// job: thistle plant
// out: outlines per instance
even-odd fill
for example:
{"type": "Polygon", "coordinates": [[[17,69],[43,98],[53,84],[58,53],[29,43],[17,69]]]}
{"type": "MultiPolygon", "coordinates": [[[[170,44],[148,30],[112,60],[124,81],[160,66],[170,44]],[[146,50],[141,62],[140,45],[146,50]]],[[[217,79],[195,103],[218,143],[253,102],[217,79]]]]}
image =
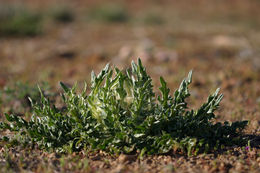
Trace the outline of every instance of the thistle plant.
{"type": "Polygon", "coordinates": [[[41,97],[40,103],[36,103],[32,101],[33,113],[29,122],[18,116],[5,114],[6,121],[0,123],[0,129],[13,131],[19,137],[14,138],[2,137],[2,140],[10,141],[16,139],[16,141],[32,145],[36,145],[43,149],[62,152],[75,151],[79,151],[83,149],[94,150],[102,150],[113,153],[133,153],[137,152],[151,154],[167,153],[171,151],[186,153],[188,155],[217,150],[222,146],[226,146],[241,143],[242,139],[240,134],[247,124],[247,121],[242,121],[230,123],[226,122],[222,123],[213,121],[215,117],[214,111],[218,108],[223,95],[219,93],[219,89],[214,93],[208,97],[207,101],[198,110],[188,109],[186,98],[190,96],[188,87],[192,80],[192,72],[182,81],[178,89],[171,95],[166,82],[161,76],[160,81],[161,85],[159,89],[161,93],[157,98],[153,90],[152,79],[146,72],[146,70],[139,59],[137,64],[132,61],[132,67],[123,72],[117,68],[111,68],[108,64],[97,76],[93,71],[91,75],[91,81],[90,92],[87,92],[88,88],[86,84],[83,91],[77,93],[77,84],[70,88],[61,82],[60,84],[64,91],[61,95],[65,106],[65,109],[59,109],[44,96],[40,89],[41,97]]]}

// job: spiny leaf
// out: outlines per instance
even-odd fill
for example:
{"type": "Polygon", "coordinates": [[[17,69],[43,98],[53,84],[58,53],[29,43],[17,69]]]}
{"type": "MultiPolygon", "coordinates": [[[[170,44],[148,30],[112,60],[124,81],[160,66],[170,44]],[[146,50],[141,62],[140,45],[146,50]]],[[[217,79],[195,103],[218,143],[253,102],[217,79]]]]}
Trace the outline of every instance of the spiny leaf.
{"type": "Polygon", "coordinates": [[[62,82],[60,82],[60,84],[62,88],[66,93],[70,91],[69,87],[68,87],[62,82]]]}
{"type": "Polygon", "coordinates": [[[115,153],[125,152],[126,153],[140,151],[139,157],[143,157],[144,154],[151,154],[166,153],[172,150],[176,151],[180,150],[190,156],[199,152],[207,152],[215,150],[224,145],[243,144],[243,139],[239,138],[240,133],[246,126],[248,122],[244,121],[230,123],[226,122],[223,124],[219,122],[210,121],[215,117],[214,112],[218,107],[223,97],[218,88],[198,110],[187,109],[187,102],[184,100],[190,95],[188,87],[192,80],[192,70],[188,75],[181,83],[178,89],[171,96],[166,81],[160,76],[160,88],[161,96],[156,97],[153,90],[152,80],[139,58],[137,64],[133,61],[131,70],[122,71],[116,68],[110,69],[109,64],[96,76],[94,72],[91,73],[91,89],[90,94],[87,94],[87,84],[81,93],[77,94],[77,84],[70,88],[61,82],[60,84],[65,92],[61,94],[64,102],[64,108],[60,109],[56,108],[43,93],[39,87],[41,99],[39,104],[34,103],[32,99],[33,113],[30,120],[27,121],[15,114],[5,114],[7,122],[0,122],[0,130],[10,130],[20,134],[22,140],[20,142],[26,141],[27,144],[37,145],[45,150],[69,152],[78,151],[87,147],[93,150],[97,149],[115,153]]]}

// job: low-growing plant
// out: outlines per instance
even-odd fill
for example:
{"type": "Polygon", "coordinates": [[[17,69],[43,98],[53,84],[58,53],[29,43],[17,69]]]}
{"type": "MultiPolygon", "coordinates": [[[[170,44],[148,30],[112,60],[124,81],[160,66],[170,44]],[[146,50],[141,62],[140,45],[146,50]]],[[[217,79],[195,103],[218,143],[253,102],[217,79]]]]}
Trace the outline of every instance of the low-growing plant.
{"type": "MultiPolygon", "coordinates": [[[[96,150],[102,150],[114,153],[130,153],[139,152],[140,156],[145,153],[150,154],[167,153],[171,151],[187,153],[189,155],[196,154],[200,152],[208,152],[216,150],[226,145],[241,144],[242,140],[239,133],[247,126],[247,121],[234,122],[232,123],[226,122],[222,123],[213,121],[215,118],[214,111],[218,108],[223,95],[219,93],[219,88],[216,92],[209,96],[207,102],[202,105],[198,110],[189,109],[187,105],[186,98],[190,96],[188,86],[192,80],[192,71],[181,83],[178,89],[171,95],[166,83],[162,77],[160,78],[161,86],[159,89],[161,93],[157,98],[153,90],[152,79],[146,72],[146,70],[139,59],[137,64],[132,61],[132,67],[123,72],[117,68],[111,69],[108,65],[97,75],[92,71],[91,78],[90,94],[87,90],[87,84],[82,92],[77,93],[75,84],[71,89],[61,82],[60,84],[64,91],[61,96],[66,106],[62,109],[59,109],[49,101],[40,90],[41,96],[41,102],[38,104],[32,101],[33,113],[31,119],[27,121],[20,117],[12,114],[4,114],[8,122],[1,122],[0,129],[14,131],[17,135],[16,141],[31,144],[36,144],[40,147],[51,151],[55,150],[61,152],[78,151],[83,149],[96,150]]],[[[11,140],[4,136],[2,140],[11,140]]]]}

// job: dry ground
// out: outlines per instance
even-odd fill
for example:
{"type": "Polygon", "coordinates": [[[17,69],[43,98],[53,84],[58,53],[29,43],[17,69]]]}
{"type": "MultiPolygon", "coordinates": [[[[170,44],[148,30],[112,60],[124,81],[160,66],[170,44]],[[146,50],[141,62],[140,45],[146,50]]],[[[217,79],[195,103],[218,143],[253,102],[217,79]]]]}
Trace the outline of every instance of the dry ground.
{"type": "MultiPolygon", "coordinates": [[[[141,58],[154,81],[154,85],[158,86],[159,76],[164,76],[173,92],[191,68],[194,72],[193,84],[190,89],[192,95],[189,101],[194,108],[200,105],[209,93],[220,87],[224,97],[216,118],[220,121],[250,120],[250,124],[244,133],[251,136],[252,148],[234,147],[225,149],[219,153],[205,154],[190,158],[172,153],[170,155],[150,156],[141,159],[134,155],[127,156],[125,155],[115,156],[100,152],[94,153],[81,152],[68,155],[59,155],[52,153],[48,153],[34,149],[25,149],[20,147],[8,148],[4,144],[0,144],[0,172],[7,172],[157,172],[260,172],[260,49],[260,14],[259,10],[260,2],[256,0],[248,1],[233,0],[229,1],[198,1],[193,0],[180,2],[174,1],[138,1],[124,2],[129,12],[130,20],[122,23],[115,23],[87,20],[87,12],[97,4],[102,4],[102,1],[81,1],[72,4],[75,14],[75,21],[67,24],[59,24],[46,20],[44,27],[44,33],[35,37],[0,37],[0,88],[4,87],[15,81],[28,81],[33,84],[42,81],[48,81],[54,89],[58,91],[58,82],[62,81],[72,84],[76,81],[89,81],[91,70],[99,71],[105,64],[109,62],[123,68],[127,67],[132,59],[141,58]],[[151,17],[152,22],[148,23],[140,21],[141,17],[152,14],[160,18],[151,17]]],[[[27,2],[35,9],[41,6],[38,1],[27,2]]],[[[44,6],[48,7],[53,1],[45,1],[44,6]]]]}

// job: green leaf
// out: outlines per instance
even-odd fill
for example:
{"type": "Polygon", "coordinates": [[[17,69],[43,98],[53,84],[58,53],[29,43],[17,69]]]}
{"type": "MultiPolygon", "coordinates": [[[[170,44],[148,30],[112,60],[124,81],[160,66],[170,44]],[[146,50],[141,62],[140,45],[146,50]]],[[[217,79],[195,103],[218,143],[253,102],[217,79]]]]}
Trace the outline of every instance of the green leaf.
{"type": "Polygon", "coordinates": [[[28,121],[15,114],[5,114],[7,122],[0,122],[0,129],[14,131],[14,136],[9,139],[10,142],[15,135],[20,136],[18,143],[25,141],[30,144],[35,144],[44,149],[50,151],[55,151],[70,152],[79,151],[85,148],[89,148],[89,150],[103,150],[113,153],[120,153],[139,152],[139,158],[141,158],[146,154],[159,154],[166,153],[173,150],[182,152],[189,156],[198,154],[200,152],[208,152],[216,150],[223,146],[244,144],[241,134],[249,121],[226,122],[222,123],[216,122],[214,113],[218,108],[223,95],[219,93],[220,89],[217,89],[198,110],[188,109],[186,100],[190,95],[188,87],[192,80],[192,70],[188,75],[181,83],[179,87],[172,96],[166,82],[163,77],[160,77],[160,95],[156,97],[154,91],[151,78],[147,73],[140,59],[139,58],[137,64],[133,61],[131,70],[122,71],[117,68],[110,69],[109,63],[96,77],[94,72],[91,73],[91,85],[89,94],[87,94],[87,83],[82,91],[78,93],[76,83],[71,89],[60,81],[60,84],[64,91],[61,95],[63,102],[61,104],[64,108],[57,108],[39,87],[40,96],[37,103],[31,96],[29,99],[32,105],[32,115],[28,121]]]}
{"type": "Polygon", "coordinates": [[[60,82],[60,85],[65,92],[68,93],[70,91],[69,87],[68,87],[62,82],[60,82]]]}

